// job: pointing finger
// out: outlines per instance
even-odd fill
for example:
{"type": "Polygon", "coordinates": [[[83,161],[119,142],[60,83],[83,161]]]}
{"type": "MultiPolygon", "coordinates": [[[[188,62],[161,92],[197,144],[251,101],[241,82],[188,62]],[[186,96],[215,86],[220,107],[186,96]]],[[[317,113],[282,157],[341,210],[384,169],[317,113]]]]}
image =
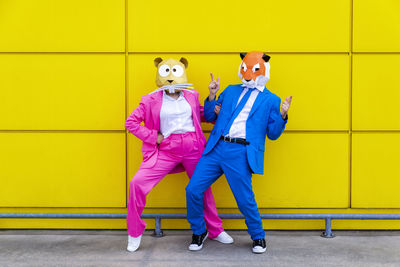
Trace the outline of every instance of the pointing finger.
{"type": "Polygon", "coordinates": [[[210,73],[211,77],[211,80],[214,81],[214,78],[213,73],[210,73]]]}
{"type": "Polygon", "coordinates": [[[288,97],[286,99],[288,102],[290,104],[292,100],[292,96],[288,97]]]}

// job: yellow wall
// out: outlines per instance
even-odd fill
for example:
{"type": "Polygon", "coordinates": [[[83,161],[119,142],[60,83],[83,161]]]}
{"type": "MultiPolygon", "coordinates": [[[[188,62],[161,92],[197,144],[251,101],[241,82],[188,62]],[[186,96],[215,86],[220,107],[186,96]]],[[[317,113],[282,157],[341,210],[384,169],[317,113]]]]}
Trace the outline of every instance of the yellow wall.
{"type": "MultiPolygon", "coordinates": [[[[236,71],[240,62],[239,52],[262,50],[271,55],[271,79],[266,86],[281,97],[294,96],[287,130],[278,141],[267,141],[265,176],[255,175],[252,181],[261,213],[400,213],[400,172],[398,166],[400,143],[400,111],[397,103],[400,96],[400,15],[400,2],[396,0],[281,0],[260,0],[247,6],[241,0],[192,2],[194,1],[79,0],[0,0],[0,212],[126,212],[128,183],[141,163],[140,141],[124,130],[125,117],[138,105],[141,96],[155,89],[154,57],[185,57],[189,60],[188,77],[203,98],[207,96],[210,71],[221,78],[222,87],[239,82],[236,71]]],[[[146,212],[185,212],[184,188],[188,181],[185,174],[168,175],[149,195],[146,212]]],[[[0,228],[125,228],[125,220],[42,220],[0,219],[0,228]]],[[[333,227],[340,229],[400,229],[399,221],[334,221],[333,227]]],[[[221,178],[213,187],[219,212],[237,212],[236,205],[225,179],[221,178]]],[[[264,227],[271,229],[314,229],[323,227],[323,221],[265,220],[264,227]]],[[[189,228],[185,220],[163,220],[163,228],[189,228]]],[[[226,228],[244,228],[244,222],[236,220],[224,220],[226,228]]],[[[204,123],[203,128],[207,136],[212,127],[204,123]]]]}

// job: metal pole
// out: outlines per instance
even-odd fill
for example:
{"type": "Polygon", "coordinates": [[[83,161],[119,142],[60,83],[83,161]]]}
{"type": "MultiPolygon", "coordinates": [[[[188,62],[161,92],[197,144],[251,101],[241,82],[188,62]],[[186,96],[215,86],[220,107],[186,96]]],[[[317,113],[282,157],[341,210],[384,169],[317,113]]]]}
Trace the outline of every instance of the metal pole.
{"type": "MultiPolygon", "coordinates": [[[[261,214],[262,219],[325,219],[325,231],[320,235],[326,238],[331,238],[335,236],[332,232],[331,225],[331,219],[338,219],[363,220],[371,219],[378,220],[400,220],[400,214],[322,214],[308,214],[305,213],[301,214],[261,214]]],[[[126,213],[0,213],[0,218],[40,218],[44,219],[49,218],[78,219],[105,219],[103,218],[112,219],[126,219],[126,213]]],[[[161,229],[161,218],[168,219],[186,219],[186,214],[174,213],[146,213],[141,216],[143,218],[155,218],[155,223],[154,236],[159,237],[163,236],[163,232],[161,229]]],[[[220,218],[231,219],[244,219],[244,215],[235,213],[233,214],[219,214],[220,218]]]]}
{"type": "Polygon", "coordinates": [[[322,237],[327,238],[333,238],[336,236],[332,233],[331,226],[331,218],[326,218],[325,221],[325,230],[321,235],[322,237]]]}
{"type": "MultiPolygon", "coordinates": [[[[303,213],[305,214],[260,214],[262,219],[327,219],[325,218],[334,219],[341,219],[364,220],[368,219],[379,220],[400,220],[400,214],[309,214],[303,213]]],[[[126,219],[126,213],[0,213],[0,218],[40,218],[44,219],[49,218],[78,219],[92,218],[93,219],[126,219]]],[[[185,219],[187,214],[175,213],[143,213],[141,218],[154,218],[159,217],[165,219],[185,219]]],[[[223,214],[219,214],[220,218],[231,219],[245,219],[242,214],[223,214]]]]}
{"type": "Polygon", "coordinates": [[[155,237],[162,237],[163,235],[163,231],[161,229],[161,218],[159,217],[155,217],[155,227],[153,235],[155,237]]]}

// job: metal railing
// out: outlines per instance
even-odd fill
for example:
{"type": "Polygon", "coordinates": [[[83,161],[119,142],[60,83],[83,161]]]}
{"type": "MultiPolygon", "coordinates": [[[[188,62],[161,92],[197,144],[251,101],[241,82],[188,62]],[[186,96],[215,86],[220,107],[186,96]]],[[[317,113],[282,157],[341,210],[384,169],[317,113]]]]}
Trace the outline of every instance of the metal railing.
{"type": "MultiPolygon", "coordinates": [[[[400,220],[400,214],[261,214],[261,219],[321,219],[325,220],[325,230],[320,236],[327,238],[332,238],[335,236],[332,231],[331,225],[332,219],[361,220],[400,220]]],[[[27,219],[31,218],[52,219],[56,218],[61,219],[126,219],[126,213],[0,213],[0,219],[5,218],[20,218],[27,219]]],[[[163,236],[163,232],[161,228],[161,219],[185,219],[187,214],[175,213],[144,213],[140,218],[147,219],[155,219],[155,223],[154,236],[159,237],[163,236]]],[[[222,213],[224,214],[219,214],[220,218],[225,219],[244,219],[243,214],[230,214],[222,213]]]]}

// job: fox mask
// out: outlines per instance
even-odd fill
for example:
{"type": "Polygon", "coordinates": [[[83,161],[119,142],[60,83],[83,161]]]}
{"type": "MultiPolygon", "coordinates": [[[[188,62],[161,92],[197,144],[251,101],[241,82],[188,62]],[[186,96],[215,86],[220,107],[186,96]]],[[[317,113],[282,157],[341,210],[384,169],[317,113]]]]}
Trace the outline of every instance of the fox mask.
{"type": "Polygon", "coordinates": [[[262,52],[257,51],[253,51],[248,53],[240,53],[242,60],[241,65],[240,63],[238,75],[242,81],[244,86],[249,88],[264,87],[270,77],[270,65],[269,61],[270,57],[262,52]]]}

